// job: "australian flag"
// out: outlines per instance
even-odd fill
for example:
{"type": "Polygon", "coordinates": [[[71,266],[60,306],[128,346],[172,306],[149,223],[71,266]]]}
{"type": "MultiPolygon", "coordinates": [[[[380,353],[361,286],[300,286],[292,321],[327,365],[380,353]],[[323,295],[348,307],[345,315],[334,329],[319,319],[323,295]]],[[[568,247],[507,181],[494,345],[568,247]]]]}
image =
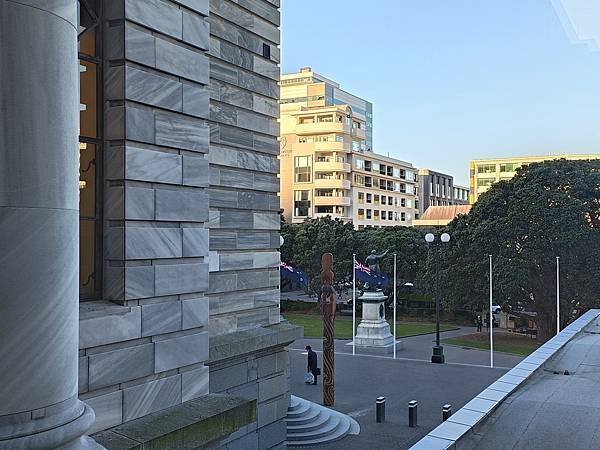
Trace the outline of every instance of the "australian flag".
{"type": "Polygon", "coordinates": [[[368,285],[375,286],[381,288],[387,287],[388,281],[387,276],[383,273],[378,273],[372,272],[370,268],[364,265],[356,260],[355,265],[356,278],[359,280],[370,284],[368,285]]]}
{"type": "Polygon", "coordinates": [[[280,262],[280,274],[281,278],[284,278],[294,282],[302,284],[303,286],[307,286],[308,282],[307,277],[305,273],[299,270],[294,268],[290,265],[284,262],[280,262]]]}

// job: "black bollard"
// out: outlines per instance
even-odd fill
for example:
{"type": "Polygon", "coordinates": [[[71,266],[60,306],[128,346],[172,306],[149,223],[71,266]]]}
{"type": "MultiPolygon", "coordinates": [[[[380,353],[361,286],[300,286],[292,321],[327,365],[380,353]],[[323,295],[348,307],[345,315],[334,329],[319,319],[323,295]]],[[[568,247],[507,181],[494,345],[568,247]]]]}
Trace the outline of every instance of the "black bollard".
{"type": "Polygon", "coordinates": [[[446,421],[452,414],[452,406],[449,404],[445,404],[442,409],[442,413],[443,421],[446,421]]]}
{"type": "Polygon", "coordinates": [[[376,422],[379,423],[385,422],[385,397],[381,396],[376,399],[376,422]]]}
{"type": "Polygon", "coordinates": [[[413,400],[409,402],[409,427],[416,427],[417,425],[417,412],[418,402],[415,400],[413,400]]]}

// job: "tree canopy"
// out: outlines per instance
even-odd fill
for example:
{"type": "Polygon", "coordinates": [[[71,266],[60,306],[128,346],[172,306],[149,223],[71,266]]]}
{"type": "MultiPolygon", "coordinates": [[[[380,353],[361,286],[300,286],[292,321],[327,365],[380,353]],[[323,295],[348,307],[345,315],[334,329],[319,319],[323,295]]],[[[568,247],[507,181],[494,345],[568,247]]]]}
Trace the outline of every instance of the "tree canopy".
{"type": "Polygon", "coordinates": [[[564,325],[574,311],[599,305],[600,294],[600,160],[578,161],[557,160],[532,164],[518,170],[516,176],[508,181],[500,181],[480,197],[469,213],[454,220],[447,228],[452,237],[451,244],[442,251],[441,276],[446,301],[477,307],[486,303],[488,296],[488,254],[493,256],[494,303],[511,306],[515,310],[525,309],[537,313],[538,332],[543,340],[555,332],[556,311],[556,256],[560,257],[561,320],[564,325]]]}

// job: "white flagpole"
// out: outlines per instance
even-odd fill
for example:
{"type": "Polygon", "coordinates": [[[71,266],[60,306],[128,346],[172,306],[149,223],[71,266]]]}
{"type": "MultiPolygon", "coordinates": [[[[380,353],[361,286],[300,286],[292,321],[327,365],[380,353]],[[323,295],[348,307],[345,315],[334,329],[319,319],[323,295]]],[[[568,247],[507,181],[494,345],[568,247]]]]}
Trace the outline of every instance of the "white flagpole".
{"type": "Polygon", "coordinates": [[[494,367],[493,356],[493,313],[492,306],[493,302],[492,285],[492,255],[489,255],[489,306],[490,310],[489,315],[490,337],[490,367],[492,368],[494,367]]]}
{"type": "Polygon", "coordinates": [[[355,327],[356,321],[356,267],[355,269],[356,263],[356,256],[357,255],[353,254],[353,312],[352,335],[353,333],[352,342],[352,347],[353,355],[355,355],[355,335],[356,325],[355,327]]]}
{"type": "Polygon", "coordinates": [[[393,347],[393,358],[396,359],[396,322],[397,318],[396,313],[396,299],[397,281],[397,277],[396,275],[397,271],[397,267],[396,262],[397,256],[394,252],[394,291],[393,300],[394,304],[393,309],[393,338],[394,342],[393,347]]]}
{"type": "Polygon", "coordinates": [[[556,328],[557,326],[556,334],[560,333],[560,273],[559,275],[560,267],[560,257],[557,256],[556,259],[556,328]]]}

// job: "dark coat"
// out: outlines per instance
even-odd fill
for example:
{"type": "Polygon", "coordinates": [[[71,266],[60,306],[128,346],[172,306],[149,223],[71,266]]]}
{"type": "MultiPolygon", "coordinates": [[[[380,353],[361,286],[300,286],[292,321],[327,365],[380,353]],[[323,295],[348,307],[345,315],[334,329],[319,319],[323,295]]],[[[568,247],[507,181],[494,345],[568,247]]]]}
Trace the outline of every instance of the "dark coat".
{"type": "Polygon", "coordinates": [[[312,372],[316,370],[318,365],[317,358],[317,354],[311,349],[312,350],[308,350],[308,371],[312,372]]]}

